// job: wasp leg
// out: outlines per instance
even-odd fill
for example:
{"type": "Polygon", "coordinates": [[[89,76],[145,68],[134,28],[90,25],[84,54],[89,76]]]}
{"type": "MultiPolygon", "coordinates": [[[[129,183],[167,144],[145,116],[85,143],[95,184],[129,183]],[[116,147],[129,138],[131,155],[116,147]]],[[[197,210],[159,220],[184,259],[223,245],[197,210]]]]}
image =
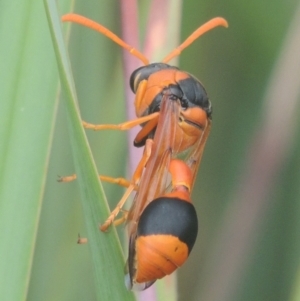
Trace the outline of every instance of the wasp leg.
{"type": "Polygon", "coordinates": [[[77,177],[76,174],[73,174],[69,176],[63,176],[65,177],[58,176],[58,177],[57,181],[60,182],[65,182],[63,183],[70,182],[76,180],[77,177]]]}
{"type": "MultiPolygon", "coordinates": [[[[107,176],[99,175],[99,179],[102,181],[110,183],[119,185],[127,188],[128,187],[129,187],[131,183],[127,180],[124,178],[118,177],[120,178],[115,178],[107,176]]],[[[64,183],[73,181],[77,179],[77,175],[75,174],[72,175],[63,177],[60,177],[58,178],[58,182],[62,182],[64,183]]],[[[135,188],[136,190],[136,187],[135,188]]]]}
{"type": "Polygon", "coordinates": [[[122,213],[122,217],[118,218],[119,219],[114,220],[114,223],[113,221],[114,226],[118,226],[125,222],[127,220],[128,216],[128,213],[130,213],[126,210],[121,209],[122,213]]]}
{"type": "Polygon", "coordinates": [[[143,146],[149,134],[154,130],[157,125],[159,117],[159,115],[156,116],[156,117],[151,120],[139,131],[134,140],[134,145],[137,147],[143,146]]]}
{"type": "Polygon", "coordinates": [[[84,237],[81,237],[79,233],[78,236],[77,244],[87,244],[88,243],[88,239],[84,237]]]}
{"type": "Polygon", "coordinates": [[[119,185],[127,188],[129,187],[131,183],[127,179],[123,178],[115,178],[107,176],[102,176],[100,175],[99,177],[101,181],[102,181],[110,183],[119,185]]]}
{"type": "Polygon", "coordinates": [[[135,190],[139,183],[143,170],[146,165],[151,154],[152,144],[153,146],[153,140],[151,139],[147,139],[145,146],[143,155],[134,173],[132,178],[131,183],[125,192],[123,196],[115,208],[105,222],[100,226],[100,230],[104,232],[108,229],[108,228],[114,221],[119,212],[132,192],[135,190]]]}
{"type": "Polygon", "coordinates": [[[103,124],[99,125],[88,123],[84,121],[82,121],[83,126],[87,129],[100,130],[108,129],[119,130],[128,130],[136,126],[146,122],[153,119],[159,115],[159,112],[156,112],[149,115],[142,117],[129,121],[119,124],[103,124]]]}

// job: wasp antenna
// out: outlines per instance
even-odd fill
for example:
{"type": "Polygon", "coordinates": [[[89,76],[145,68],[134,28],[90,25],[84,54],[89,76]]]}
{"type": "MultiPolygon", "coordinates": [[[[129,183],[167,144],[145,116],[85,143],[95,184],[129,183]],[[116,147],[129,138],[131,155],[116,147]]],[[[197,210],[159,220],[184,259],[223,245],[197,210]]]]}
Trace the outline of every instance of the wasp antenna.
{"type": "Polygon", "coordinates": [[[116,35],[108,29],[100,24],[92,20],[77,14],[67,14],[63,16],[62,16],[61,20],[64,22],[70,22],[77,23],[84,26],[94,30],[106,36],[113,41],[119,45],[123,48],[129,51],[132,55],[136,57],[140,60],[146,65],[150,64],[149,63],[149,60],[140,52],[131,46],[126,43],[116,35]]]}
{"type": "Polygon", "coordinates": [[[216,17],[207,22],[201,26],[188,37],[181,45],[176,48],[164,58],[162,62],[165,63],[169,62],[171,59],[177,56],[187,47],[202,35],[205,33],[218,26],[228,27],[228,23],[225,19],[220,17],[216,17]]]}

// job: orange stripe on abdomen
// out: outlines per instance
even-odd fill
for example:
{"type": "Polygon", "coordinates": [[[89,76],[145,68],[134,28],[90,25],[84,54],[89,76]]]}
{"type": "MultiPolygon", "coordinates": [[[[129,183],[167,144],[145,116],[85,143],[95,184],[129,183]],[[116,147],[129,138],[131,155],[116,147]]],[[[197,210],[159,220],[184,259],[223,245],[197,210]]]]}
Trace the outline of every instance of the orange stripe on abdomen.
{"type": "Polygon", "coordinates": [[[188,256],[188,248],[186,244],[180,241],[177,237],[170,235],[161,235],[156,235],[139,236],[136,241],[136,257],[135,255],[136,272],[133,278],[135,282],[140,283],[146,282],[158,279],[170,274],[185,262],[188,256]]]}

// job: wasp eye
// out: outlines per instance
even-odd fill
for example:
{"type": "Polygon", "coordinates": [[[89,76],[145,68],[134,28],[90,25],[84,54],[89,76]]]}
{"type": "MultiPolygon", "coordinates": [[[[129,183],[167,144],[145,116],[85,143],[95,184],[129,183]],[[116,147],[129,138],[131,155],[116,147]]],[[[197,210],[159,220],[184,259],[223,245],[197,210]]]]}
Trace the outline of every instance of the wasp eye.
{"type": "Polygon", "coordinates": [[[172,94],[172,95],[169,96],[170,100],[176,101],[178,98],[177,96],[172,94]]]}
{"type": "Polygon", "coordinates": [[[188,107],[188,103],[187,99],[181,99],[180,103],[181,101],[181,106],[185,111],[188,107]]]}

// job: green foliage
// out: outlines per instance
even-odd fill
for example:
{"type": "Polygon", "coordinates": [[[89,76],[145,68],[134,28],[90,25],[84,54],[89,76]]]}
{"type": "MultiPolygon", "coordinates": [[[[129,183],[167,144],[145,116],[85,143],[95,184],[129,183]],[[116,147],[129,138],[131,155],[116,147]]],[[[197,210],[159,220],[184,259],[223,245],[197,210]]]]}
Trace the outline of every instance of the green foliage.
{"type": "Polygon", "coordinates": [[[48,28],[42,3],[34,3],[27,1],[17,4],[4,0],[1,4],[1,19],[0,34],[1,38],[0,63],[1,106],[0,113],[1,126],[0,135],[0,224],[2,231],[0,246],[0,294],[4,300],[25,300],[29,283],[41,207],[53,132],[54,118],[57,106],[57,88],[58,80],[53,51],[46,51],[52,47],[48,32],[48,28]]]}

